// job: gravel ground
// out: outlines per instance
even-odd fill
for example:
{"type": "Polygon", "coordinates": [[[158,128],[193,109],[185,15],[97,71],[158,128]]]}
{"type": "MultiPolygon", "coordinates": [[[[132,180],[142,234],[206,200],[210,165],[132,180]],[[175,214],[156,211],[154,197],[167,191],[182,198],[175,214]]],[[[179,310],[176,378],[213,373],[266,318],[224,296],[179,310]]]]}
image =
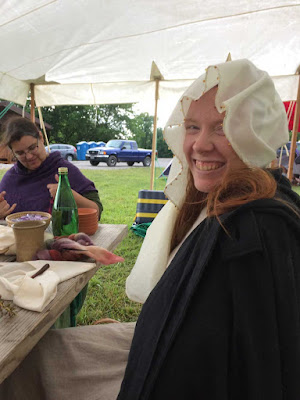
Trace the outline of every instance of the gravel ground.
{"type": "MultiPolygon", "coordinates": [[[[127,163],[120,162],[114,167],[108,167],[105,163],[101,163],[97,166],[92,166],[89,161],[73,161],[71,162],[75,165],[80,169],[109,170],[115,170],[133,168],[145,168],[142,163],[136,163],[131,167],[128,166],[127,163]]],[[[157,166],[163,169],[168,165],[171,160],[170,158],[159,158],[157,162],[157,166]]],[[[9,169],[12,165],[13,164],[0,164],[0,169],[9,169]]]]}
{"type": "MultiPolygon", "coordinates": [[[[97,165],[99,166],[92,166],[89,161],[73,161],[71,162],[75,165],[80,169],[87,169],[116,170],[120,169],[137,168],[145,168],[142,163],[136,163],[131,167],[128,166],[127,163],[122,162],[118,162],[116,166],[114,167],[108,167],[107,164],[102,162],[97,165]]],[[[170,158],[159,158],[157,164],[157,166],[163,169],[168,165],[171,160],[170,158]]]]}

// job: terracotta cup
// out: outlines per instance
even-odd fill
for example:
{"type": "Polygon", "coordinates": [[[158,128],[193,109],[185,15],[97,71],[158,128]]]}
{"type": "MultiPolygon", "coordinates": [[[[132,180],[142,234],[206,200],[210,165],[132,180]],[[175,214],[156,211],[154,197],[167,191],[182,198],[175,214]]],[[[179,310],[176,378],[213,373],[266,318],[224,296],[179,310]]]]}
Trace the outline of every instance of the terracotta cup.
{"type": "Polygon", "coordinates": [[[97,231],[98,227],[98,217],[97,210],[90,208],[78,208],[79,228],[79,232],[83,232],[89,235],[92,235],[97,231]]]}
{"type": "Polygon", "coordinates": [[[38,250],[44,248],[44,232],[46,228],[46,222],[42,220],[29,220],[27,221],[22,221],[14,223],[12,227],[14,233],[16,244],[17,261],[21,262],[26,261],[32,260],[33,257],[38,250]]]}

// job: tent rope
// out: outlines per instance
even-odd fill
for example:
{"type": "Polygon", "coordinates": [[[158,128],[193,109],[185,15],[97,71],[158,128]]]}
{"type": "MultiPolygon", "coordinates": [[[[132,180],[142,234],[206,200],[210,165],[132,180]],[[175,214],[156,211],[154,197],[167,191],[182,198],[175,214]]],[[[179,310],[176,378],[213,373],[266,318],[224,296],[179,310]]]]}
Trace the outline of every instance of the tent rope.
{"type": "MultiPolygon", "coordinates": [[[[155,168],[156,166],[157,165],[160,171],[160,173],[159,177],[162,176],[164,176],[162,177],[166,180],[164,181],[167,182],[167,178],[166,177],[163,173],[163,169],[160,165],[158,161],[158,157],[156,155],[155,158],[155,168]]],[[[155,190],[156,181],[155,179],[154,184],[154,188],[155,190]]],[[[157,177],[156,179],[158,179],[157,177]]]]}
{"type": "Polygon", "coordinates": [[[3,117],[14,104],[15,103],[11,102],[0,112],[0,119],[3,117]]]}
{"type": "MultiPolygon", "coordinates": [[[[287,116],[288,124],[289,124],[291,119],[292,113],[294,106],[296,103],[296,101],[292,100],[294,101],[290,101],[287,111],[287,116]]],[[[286,145],[282,145],[281,148],[279,160],[279,167],[281,166],[282,158],[283,149],[285,146],[286,153],[289,158],[289,151],[286,145]]]]}
{"type": "Polygon", "coordinates": [[[49,154],[51,151],[50,147],[49,142],[46,131],[43,119],[42,112],[40,107],[37,107],[40,121],[40,124],[43,131],[46,142],[48,149],[49,154]]]}
{"type": "Polygon", "coordinates": [[[286,110],[288,122],[290,121],[290,117],[292,112],[293,104],[292,100],[289,104],[288,108],[287,112],[286,110]]]}

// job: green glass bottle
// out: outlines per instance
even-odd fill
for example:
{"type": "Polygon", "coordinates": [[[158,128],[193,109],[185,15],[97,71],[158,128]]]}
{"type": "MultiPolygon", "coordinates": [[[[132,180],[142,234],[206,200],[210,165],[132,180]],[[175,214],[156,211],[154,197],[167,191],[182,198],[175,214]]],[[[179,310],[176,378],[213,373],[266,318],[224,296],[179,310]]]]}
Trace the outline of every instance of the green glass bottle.
{"type": "Polygon", "coordinates": [[[64,167],[60,167],[58,170],[59,176],[59,180],[58,187],[55,198],[52,211],[52,228],[54,236],[66,236],[70,235],[74,233],[78,233],[78,211],[77,207],[70,185],[68,178],[68,168],[64,167]]]}

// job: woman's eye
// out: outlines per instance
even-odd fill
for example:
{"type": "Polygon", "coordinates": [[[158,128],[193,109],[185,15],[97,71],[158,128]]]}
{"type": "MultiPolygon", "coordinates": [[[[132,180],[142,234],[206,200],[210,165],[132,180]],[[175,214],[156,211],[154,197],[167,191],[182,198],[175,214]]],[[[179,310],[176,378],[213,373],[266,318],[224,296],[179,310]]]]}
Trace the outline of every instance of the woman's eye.
{"type": "Polygon", "coordinates": [[[226,135],[224,134],[223,125],[219,125],[215,127],[215,133],[219,135],[226,135]]]}
{"type": "Polygon", "coordinates": [[[188,132],[193,133],[191,132],[195,131],[199,130],[199,127],[194,125],[187,125],[185,128],[186,132],[188,132]]]}

